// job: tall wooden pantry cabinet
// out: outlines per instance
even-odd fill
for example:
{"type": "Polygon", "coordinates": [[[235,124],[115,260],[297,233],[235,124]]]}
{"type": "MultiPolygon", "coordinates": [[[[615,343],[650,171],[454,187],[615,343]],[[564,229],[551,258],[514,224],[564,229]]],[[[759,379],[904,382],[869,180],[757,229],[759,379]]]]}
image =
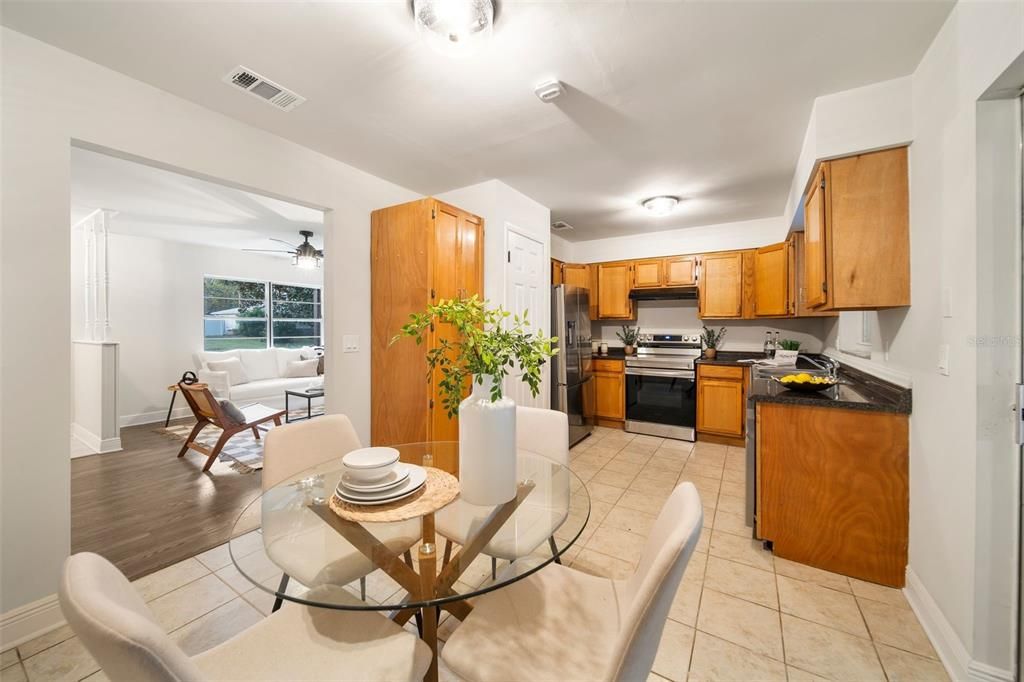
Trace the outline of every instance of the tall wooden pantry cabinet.
{"type": "Polygon", "coordinates": [[[434,440],[458,440],[458,420],[447,416],[438,391],[439,376],[427,377],[426,354],[448,330],[446,324],[434,329],[428,343],[418,346],[413,339],[403,339],[391,346],[390,341],[413,312],[421,312],[428,304],[441,300],[483,294],[483,218],[433,198],[419,200],[373,211],[371,217],[371,438],[373,445],[387,445],[434,440]]]}

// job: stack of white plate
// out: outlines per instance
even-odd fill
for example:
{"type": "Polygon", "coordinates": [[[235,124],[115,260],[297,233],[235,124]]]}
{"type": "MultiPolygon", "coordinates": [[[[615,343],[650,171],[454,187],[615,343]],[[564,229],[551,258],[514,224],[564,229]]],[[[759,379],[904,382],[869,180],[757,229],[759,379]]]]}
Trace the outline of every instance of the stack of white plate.
{"type": "Polygon", "coordinates": [[[335,492],[344,501],[352,504],[369,505],[380,505],[392,503],[414,494],[423,486],[426,480],[426,470],[418,466],[399,462],[399,453],[395,448],[381,447],[370,447],[352,451],[343,457],[344,472],[335,492]]]}

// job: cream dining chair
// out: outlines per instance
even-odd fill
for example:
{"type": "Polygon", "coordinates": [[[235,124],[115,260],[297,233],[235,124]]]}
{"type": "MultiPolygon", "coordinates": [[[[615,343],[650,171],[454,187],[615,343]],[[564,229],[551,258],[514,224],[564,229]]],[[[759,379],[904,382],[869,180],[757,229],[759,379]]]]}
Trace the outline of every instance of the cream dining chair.
{"type": "Polygon", "coordinates": [[[657,518],[634,575],[621,581],[594,576],[553,564],[505,588],[481,596],[475,601],[473,611],[449,638],[442,651],[442,658],[455,675],[468,682],[495,682],[555,680],[567,679],[642,682],[648,679],[672,600],[701,533],[703,510],[694,484],[685,481],[673,491],[657,518]]]}
{"type": "Polygon", "coordinates": [[[188,657],[156,621],[155,617],[122,573],[107,560],[93,553],[78,553],[67,559],[59,589],[60,608],[72,629],[113,682],[198,682],[202,680],[331,680],[420,682],[433,658],[429,646],[382,615],[370,612],[317,609],[291,604],[255,624],[229,640],[197,656],[188,657]]]}
{"type": "MultiPolygon", "coordinates": [[[[493,578],[497,559],[512,561],[530,554],[546,541],[555,555],[557,550],[552,536],[565,520],[569,510],[569,489],[571,478],[568,474],[552,478],[538,476],[535,481],[536,487],[524,501],[511,520],[494,536],[481,553],[491,557],[493,578]]],[[[568,428],[567,414],[559,411],[519,406],[516,409],[516,444],[518,448],[565,466],[569,465],[568,428]]],[[[437,513],[436,518],[437,533],[446,538],[445,557],[449,556],[452,542],[465,545],[471,536],[487,519],[495,507],[473,505],[461,500],[457,500],[437,513]]],[[[521,470],[516,473],[521,477],[529,477],[529,472],[521,470]]],[[[542,468],[544,463],[539,460],[533,463],[542,468]]],[[[531,466],[530,459],[526,458],[526,466],[531,466]]]]}
{"type": "MultiPolygon", "coordinates": [[[[278,591],[284,592],[291,577],[306,586],[344,585],[359,579],[362,596],[365,600],[365,577],[376,569],[374,563],[320,519],[310,513],[308,527],[299,533],[293,526],[279,526],[274,515],[264,510],[262,521],[264,545],[268,556],[284,571],[278,591]]],[[[362,446],[349,418],[335,413],[274,428],[265,435],[262,487],[264,492],[318,465],[334,463],[340,466],[343,455],[362,446]]],[[[405,553],[406,563],[413,564],[409,548],[419,540],[421,533],[419,520],[414,519],[402,523],[378,525],[370,528],[376,538],[396,553],[405,553]]],[[[263,505],[274,505],[273,498],[265,496],[263,505]]],[[[276,612],[282,603],[279,597],[273,607],[276,612]]]]}

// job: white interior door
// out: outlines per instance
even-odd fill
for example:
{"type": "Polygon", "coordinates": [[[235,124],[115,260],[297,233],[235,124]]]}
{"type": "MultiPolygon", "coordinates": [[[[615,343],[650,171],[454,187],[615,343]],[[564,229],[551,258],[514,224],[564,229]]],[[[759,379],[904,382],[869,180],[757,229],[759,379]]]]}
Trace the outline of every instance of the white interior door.
{"type": "MultiPolygon", "coordinates": [[[[546,279],[544,248],[542,243],[516,231],[510,224],[506,226],[505,309],[514,314],[522,315],[528,312],[529,329],[533,332],[542,329],[547,330],[549,326],[548,306],[550,297],[546,279]]],[[[546,387],[542,387],[537,397],[532,396],[528,386],[521,380],[521,371],[516,367],[506,378],[504,388],[505,394],[513,399],[518,405],[543,407],[546,387]]]]}

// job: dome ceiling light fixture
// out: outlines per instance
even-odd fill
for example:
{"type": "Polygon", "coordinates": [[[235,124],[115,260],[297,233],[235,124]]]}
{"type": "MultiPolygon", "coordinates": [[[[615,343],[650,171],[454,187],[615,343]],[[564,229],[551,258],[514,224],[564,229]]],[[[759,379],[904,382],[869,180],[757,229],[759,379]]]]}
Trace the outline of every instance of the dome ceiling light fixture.
{"type": "Polygon", "coordinates": [[[666,216],[673,212],[680,200],[678,196],[662,195],[646,199],[641,202],[642,206],[656,216],[666,216]]]}
{"type": "Polygon", "coordinates": [[[481,45],[489,40],[493,30],[495,7],[495,0],[413,0],[412,5],[416,30],[434,50],[449,56],[463,56],[469,54],[481,45]]]}

